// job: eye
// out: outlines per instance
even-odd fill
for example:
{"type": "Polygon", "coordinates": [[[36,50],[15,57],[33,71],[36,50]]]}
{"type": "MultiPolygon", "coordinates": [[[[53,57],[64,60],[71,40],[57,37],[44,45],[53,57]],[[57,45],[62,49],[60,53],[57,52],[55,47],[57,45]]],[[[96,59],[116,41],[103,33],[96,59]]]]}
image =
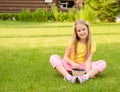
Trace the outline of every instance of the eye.
{"type": "Polygon", "coordinates": [[[81,29],[84,31],[85,31],[85,28],[81,29]]]}
{"type": "Polygon", "coordinates": [[[77,32],[80,32],[82,30],[77,30],[77,32]]]}

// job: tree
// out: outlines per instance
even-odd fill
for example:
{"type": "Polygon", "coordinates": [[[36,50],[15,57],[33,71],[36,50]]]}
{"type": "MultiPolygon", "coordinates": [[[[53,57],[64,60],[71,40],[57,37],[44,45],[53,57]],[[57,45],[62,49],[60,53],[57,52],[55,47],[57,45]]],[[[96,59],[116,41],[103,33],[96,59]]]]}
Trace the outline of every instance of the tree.
{"type": "Polygon", "coordinates": [[[116,16],[119,12],[119,7],[120,3],[119,5],[120,1],[120,0],[86,0],[86,3],[84,4],[88,4],[91,8],[97,12],[97,15],[100,20],[105,21],[114,21],[116,16]]]}

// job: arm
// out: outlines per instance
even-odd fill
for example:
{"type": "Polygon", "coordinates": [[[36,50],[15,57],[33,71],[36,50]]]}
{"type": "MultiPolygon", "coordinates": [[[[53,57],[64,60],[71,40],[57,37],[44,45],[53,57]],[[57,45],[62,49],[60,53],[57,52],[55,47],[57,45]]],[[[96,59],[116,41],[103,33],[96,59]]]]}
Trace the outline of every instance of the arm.
{"type": "Polygon", "coordinates": [[[89,72],[91,68],[91,66],[92,58],[93,54],[89,54],[88,58],[87,59],[85,64],[86,66],[86,71],[89,72]]]}
{"type": "Polygon", "coordinates": [[[75,62],[70,59],[71,49],[67,47],[64,55],[64,60],[68,61],[66,62],[70,64],[71,64],[73,68],[80,68],[78,63],[75,62]]]}

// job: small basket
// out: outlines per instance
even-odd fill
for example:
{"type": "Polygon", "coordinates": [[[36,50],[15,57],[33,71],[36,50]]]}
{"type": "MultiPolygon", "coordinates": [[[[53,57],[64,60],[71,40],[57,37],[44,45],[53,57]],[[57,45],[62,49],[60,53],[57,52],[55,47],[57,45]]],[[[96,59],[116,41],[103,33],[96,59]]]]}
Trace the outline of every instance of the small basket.
{"type": "Polygon", "coordinates": [[[72,70],[72,75],[75,76],[81,76],[85,74],[85,70],[84,69],[80,69],[74,68],[72,70]]]}

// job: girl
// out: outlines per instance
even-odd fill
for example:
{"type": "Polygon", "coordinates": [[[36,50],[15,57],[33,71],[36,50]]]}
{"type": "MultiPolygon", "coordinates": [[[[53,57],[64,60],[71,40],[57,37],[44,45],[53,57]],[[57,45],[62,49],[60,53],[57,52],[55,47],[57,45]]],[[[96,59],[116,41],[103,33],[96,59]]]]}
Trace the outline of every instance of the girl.
{"type": "Polygon", "coordinates": [[[53,67],[61,74],[64,76],[64,79],[72,83],[74,83],[78,80],[79,83],[82,83],[90,78],[94,78],[96,74],[103,72],[106,67],[106,62],[103,60],[99,60],[95,62],[92,62],[92,57],[96,49],[96,45],[95,42],[91,41],[91,35],[88,23],[86,21],[82,20],[77,20],[75,23],[74,28],[74,32],[72,37],[69,41],[64,55],[64,59],[63,60],[60,56],[56,55],[52,55],[50,58],[50,62],[53,67]],[[86,72],[87,73],[81,76],[72,76],[69,72],[73,71],[72,70],[72,68],[84,69],[86,72]]]}

